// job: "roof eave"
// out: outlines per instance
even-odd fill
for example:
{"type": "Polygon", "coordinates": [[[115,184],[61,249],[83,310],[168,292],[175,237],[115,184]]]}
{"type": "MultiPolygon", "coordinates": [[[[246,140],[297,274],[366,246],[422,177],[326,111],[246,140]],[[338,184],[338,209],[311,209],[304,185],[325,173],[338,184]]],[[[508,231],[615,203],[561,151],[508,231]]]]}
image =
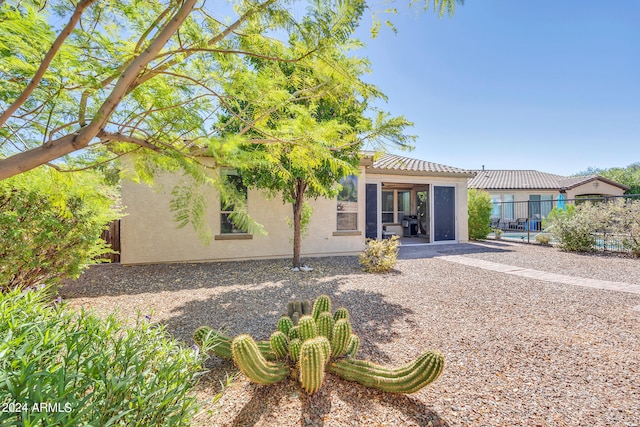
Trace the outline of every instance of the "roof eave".
{"type": "Polygon", "coordinates": [[[368,174],[385,175],[383,174],[394,175],[416,176],[435,177],[445,177],[468,178],[472,178],[476,176],[475,172],[469,172],[465,171],[461,172],[449,172],[427,171],[406,170],[398,169],[383,169],[370,167],[366,169],[366,173],[368,174]]]}

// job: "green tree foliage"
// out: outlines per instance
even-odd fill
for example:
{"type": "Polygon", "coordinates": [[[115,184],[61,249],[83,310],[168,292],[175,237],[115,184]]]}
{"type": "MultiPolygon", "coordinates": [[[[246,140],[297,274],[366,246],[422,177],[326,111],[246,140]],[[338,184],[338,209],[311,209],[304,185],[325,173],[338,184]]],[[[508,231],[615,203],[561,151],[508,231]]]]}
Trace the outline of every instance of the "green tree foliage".
{"type": "Polygon", "coordinates": [[[491,231],[490,222],[491,224],[491,213],[493,205],[489,193],[483,190],[469,189],[468,192],[468,219],[469,239],[476,240],[485,239],[491,231]]]}
{"type": "Polygon", "coordinates": [[[163,327],[152,324],[141,315],[133,325],[126,325],[113,314],[104,318],[85,311],[69,310],[64,303],[49,304],[43,291],[14,291],[0,296],[0,360],[0,402],[6,405],[0,415],[0,425],[111,426],[188,426],[197,406],[197,401],[192,393],[203,358],[198,349],[184,348],[171,338],[163,327]]]}
{"type": "MultiPolygon", "coordinates": [[[[149,183],[159,171],[181,171],[191,176],[196,186],[216,184],[225,199],[232,199],[217,175],[212,178],[207,171],[220,166],[234,166],[243,160],[238,150],[241,144],[287,144],[290,157],[314,155],[314,148],[297,149],[298,140],[282,135],[300,131],[300,126],[315,122],[304,101],[322,96],[344,72],[344,55],[334,55],[337,49],[363,46],[349,39],[367,5],[363,0],[310,1],[307,8],[301,8],[296,2],[236,0],[227,6],[221,2],[192,0],[114,1],[15,0],[0,2],[0,136],[0,180],[45,164],[55,168],[66,168],[57,161],[73,153],[63,164],[85,166],[108,163],[127,154],[133,159],[126,175],[149,183]],[[293,93],[281,81],[282,70],[271,80],[268,72],[276,70],[275,63],[308,70],[320,66],[315,74],[324,73],[318,84],[306,85],[304,81],[292,81],[293,93]],[[235,133],[225,132],[215,117],[222,111],[240,111],[243,123],[235,133]],[[256,68],[254,73],[243,72],[251,58],[271,65],[256,68]],[[264,133],[267,123],[283,120],[274,135],[264,133]],[[204,164],[200,161],[204,154],[212,161],[204,164]]],[[[190,184],[181,183],[175,191],[177,212],[201,212],[202,200],[190,184]]],[[[311,133],[315,141],[345,132],[335,122],[315,125],[311,133]]],[[[441,13],[453,11],[456,0],[436,0],[423,4],[441,13]]],[[[381,113],[374,119],[382,126],[399,126],[381,113]]],[[[257,159],[277,166],[280,155],[257,159]]],[[[237,221],[248,223],[246,215],[239,211],[237,221]]],[[[198,224],[183,216],[182,223],[198,224]]]]}
{"type": "Polygon", "coordinates": [[[590,168],[577,174],[578,175],[587,175],[596,174],[615,181],[629,187],[629,189],[624,193],[629,194],[640,194],[640,162],[635,162],[624,168],[610,168],[606,169],[590,168]]]}
{"type": "MultiPolygon", "coordinates": [[[[347,56],[342,53],[353,42],[349,37],[353,28],[349,29],[331,54],[332,60],[317,59],[293,66],[286,63],[275,63],[251,58],[244,64],[235,64],[236,73],[245,66],[244,71],[254,78],[241,79],[263,85],[261,81],[267,75],[270,87],[286,94],[305,93],[309,87],[323,88],[318,92],[309,94],[305,97],[276,109],[259,110],[247,100],[237,104],[222,121],[227,132],[236,133],[256,116],[264,118],[250,130],[254,142],[242,146],[243,158],[252,160],[239,162],[236,167],[248,186],[264,189],[274,194],[281,194],[284,202],[292,205],[293,240],[293,267],[299,267],[306,200],[320,197],[334,198],[341,187],[336,184],[341,178],[358,173],[359,152],[365,144],[380,146],[392,143],[406,149],[413,137],[404,134],[404,129],[411,124],[403,117],[394,118],[378,111],[375,120],[365,116],[369,100],[383,97],[376,88],[363,82],[359,77],[368,70],[367,62],[354,56],[347,56]]],[[[248,99],[257,87],[245,85],[229,87],[226,91],[238,100],[248,99]]],[[[357,22],[359,14],[353,16],[353,27],[357,22]]]]}
{"type": "Polygon", "coordinates": [[[75,176],[39,168],[0,182],[0,291],[44,284],[53,284],[65,277],[77,277],[88,264],[97,262],[94,258],[110,253],[110,249],[100,237],[107,224],[120,215],[114,207],[115,197],[97,174],[89,172],[80,172],[75,176]]]}

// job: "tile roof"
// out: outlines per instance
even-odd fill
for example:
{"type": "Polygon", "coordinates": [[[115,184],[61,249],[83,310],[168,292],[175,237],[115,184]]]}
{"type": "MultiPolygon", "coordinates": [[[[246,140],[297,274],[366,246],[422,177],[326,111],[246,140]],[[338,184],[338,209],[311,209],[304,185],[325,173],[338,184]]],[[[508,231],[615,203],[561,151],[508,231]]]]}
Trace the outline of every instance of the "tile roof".
{"type": "Polygon", "coordinates": [[[473,188],[492,189],[496,190],[501,189],[539,189],[560,190],[559,181],[567,178],[563,176],[532,170],[478,170],[476,177],[469,181],[469,188],[473,188]]]}
{"type": "Polygon", "coordinates": [[[468,187],[496,190],[510,190],[525,189],[548,190],[559,190],[563,188],[570,189],[594,180],[599,180],[627,190],[627,187],[619,183],[597,175],[593,175],[569,177],[542,172],[534,170],[477,170],[477,175],[469,181],[468,187]]]}
{"type": "Polygon", "coordinates": [[[373,161],[372,165],[367,168],[372,172],[377,171],[383,173],[399,173],[406,172],[411,174],[438,175],[457,175],[461,177],[470,177],[474,176],[475,172],[436,163],[386,153],[379,158],[373,161]]]}
{"type": "Polygon", "coordinates": [[[579,176],[573,177],[569,177],[559,181],[560,186],[569,189],[582,185],[595,180],[599,180],[624,189],[628,191],[629,187],[617,182],[607,178],[594,174],[592,175],[579,176]]]}

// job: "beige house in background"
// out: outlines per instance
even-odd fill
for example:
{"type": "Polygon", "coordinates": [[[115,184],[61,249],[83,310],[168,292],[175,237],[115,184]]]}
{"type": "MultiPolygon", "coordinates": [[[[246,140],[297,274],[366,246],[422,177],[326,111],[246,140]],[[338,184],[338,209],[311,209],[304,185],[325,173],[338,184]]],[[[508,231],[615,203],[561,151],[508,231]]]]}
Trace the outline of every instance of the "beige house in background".
{"type": "MultiPolygon", "coordinates": [[[[343,190],[337,198],[309,200],[313,213],[307,237],[302,240],[302,256],[354,255],[363,251],[366,238],[382,238],[394,234],[410,236],[412,241],[432,244],[468,242],[467,197],[467,181],[476,173],[452,167],[390,154],[383,155],[376,160],[370,152],[362,157],[359,176],[348,177],[343,183],[343,190]]],[[[121,262],[125,264],[212,261],[291,257],[292,253],[292,231],[286,222],[291,216],[291,205],[283,204],[280,196],[269,200],[260,189],[246,191],[248,214],[264,227],[268,235],[251,235],[235,229],[226,212],[220,209],[220,198],[213,187],[206,196],[210,206],[207,211],[208,224],[215,236],[209,245],[202,243],[193,229],[188,226],[178,230],[169,206],[172,199],[171,191],[183,178],[179,175],[166,174],[158,177],[154,188],[127,180],[122,182],[122,199],[127,215],[121,220],[121,262]]]]}
{"type": "Polygon", "coordinates": [[[534,224],[530,227],[539,231],[542,218],[546,218],[548,214],[557,204],[558,199],[569,200],[592,197],[615,196],[622,196],[629,187],[604,177],[596,175],[569,177],[532,170],[483,170],[476,170],[476,176],[469,181],[469,188],[481,189],[489,192],[494,203],[494,209],[492,213],[493,227],[526,229],[525,219],[534,224]]]}

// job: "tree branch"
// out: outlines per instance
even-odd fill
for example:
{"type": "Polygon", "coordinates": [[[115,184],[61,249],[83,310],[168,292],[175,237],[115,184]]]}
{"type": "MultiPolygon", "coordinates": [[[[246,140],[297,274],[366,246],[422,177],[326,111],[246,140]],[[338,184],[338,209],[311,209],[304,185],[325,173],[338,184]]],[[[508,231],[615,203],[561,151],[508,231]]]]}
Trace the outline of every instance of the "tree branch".
{"type": "Polygon", "coordinates": [[[0,160],[0,179],[4,179],[37,167],[45,163],[80,149],[85,148],[100,131],[120,103],[130,87],[134,82],[143,68],[147,66],[158,54],[192,11],[197,0],[184,0],[182,6],[160,32],[146,50],[133,61],[122,74],[113,89],[96,114],[90,124],[73,134],[68,135],[39,147],[20,153],[5,159],[0,160]]]}
{"type": "Polygon", "coordinates": [[[96,136],[105,142],[115,142],[115,141],[132,143],[151,150],[157,152],[163,151],[158,147],[146,140],[145,140],[131,136],[129,136],[119,133],[108,132],[102,131],[96,136]]]}
{"type": "Polygon", "coordinates": [[[0,128],[13,115],[28,98],[39,84],[50,64],[64,42],[68,37],[76,25],[85,9],[97,0],[82,0],[77,5],[75,10],[67,24],[58,36],[45,56],[34,76],[24,90],[18,97],[5,111],[0,114],[0,128]]]}

